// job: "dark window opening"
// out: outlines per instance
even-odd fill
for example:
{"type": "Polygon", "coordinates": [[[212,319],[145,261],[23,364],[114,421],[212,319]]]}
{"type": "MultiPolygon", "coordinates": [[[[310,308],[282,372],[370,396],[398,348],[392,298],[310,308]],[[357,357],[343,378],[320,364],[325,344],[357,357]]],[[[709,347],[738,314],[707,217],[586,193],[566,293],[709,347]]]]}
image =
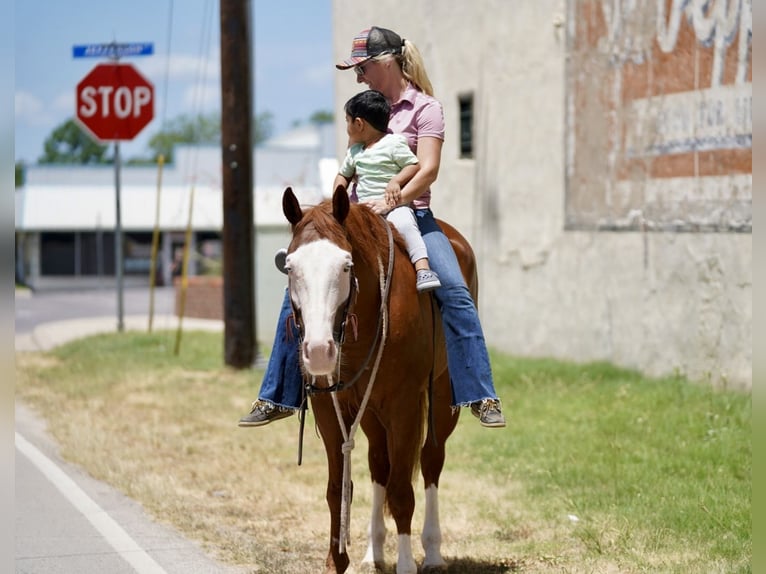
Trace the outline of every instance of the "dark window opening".
{"type": "Polygon", "coordinates": [[[473,158],[474,154],[473,111],[473,94],[459,96],[460,137],[460,158],[473,158]]]}

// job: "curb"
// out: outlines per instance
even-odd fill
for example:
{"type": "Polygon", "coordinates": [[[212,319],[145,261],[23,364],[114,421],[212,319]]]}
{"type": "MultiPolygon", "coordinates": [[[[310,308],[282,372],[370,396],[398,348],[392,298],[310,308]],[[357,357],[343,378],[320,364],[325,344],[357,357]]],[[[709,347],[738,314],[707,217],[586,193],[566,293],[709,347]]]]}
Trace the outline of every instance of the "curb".
{"type": "MultiPolygon", "coordinates": [[[[95,317],[90,318],[55,321],[37,326],[31,334],[19,335],[15,337],[15,350],[22,352],[47,351],[73,340],[102,333],[118,333],[116,317],[95,317]]],[[[182,328],[185,332],[199,330],[216,332],[223,331],[224,325],[223,321],[218,320],[191,318],[183,318],[182,328]]],[[[148,331],[148,315],[132,315],[123,317],[124,331],[148,331]]],[[[178,317],[173,315],[158,315],[153,318],[153,331],[177,330],[179,322],[178,317]]]]}

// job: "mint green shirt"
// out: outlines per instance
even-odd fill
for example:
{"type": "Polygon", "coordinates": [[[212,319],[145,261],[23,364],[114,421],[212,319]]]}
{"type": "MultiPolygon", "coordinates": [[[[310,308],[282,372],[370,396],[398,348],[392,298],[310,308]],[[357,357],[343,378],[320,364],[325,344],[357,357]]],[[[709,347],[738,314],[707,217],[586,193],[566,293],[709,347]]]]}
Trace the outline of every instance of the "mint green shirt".
{"type": "Polygon", "coordinates": [[[385,189],[391,179],[399,173],[406,166],[419,163],[417,157],[410,148],[404,136],[397,134],[387,134],[369,148],[363,148],[362,144],[355,144],[350,147],[339,170],[340,174],[349,179],[355,174],[357,175],[357,195],[360,203],[378,199],[384,199],[385,189]]]}

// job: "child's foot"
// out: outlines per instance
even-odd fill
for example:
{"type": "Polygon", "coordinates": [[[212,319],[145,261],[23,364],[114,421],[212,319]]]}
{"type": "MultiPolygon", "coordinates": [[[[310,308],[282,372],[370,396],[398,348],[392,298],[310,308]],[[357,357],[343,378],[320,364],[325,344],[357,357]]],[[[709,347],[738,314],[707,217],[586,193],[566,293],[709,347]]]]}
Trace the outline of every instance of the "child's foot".
{"type": "Polygon", "coordinates": [[[421,293],[433,290],[441,287],[441,283],[436,273],[429,269],[422,269],[417,271],[416,287],[417,291],[421,293]]]}

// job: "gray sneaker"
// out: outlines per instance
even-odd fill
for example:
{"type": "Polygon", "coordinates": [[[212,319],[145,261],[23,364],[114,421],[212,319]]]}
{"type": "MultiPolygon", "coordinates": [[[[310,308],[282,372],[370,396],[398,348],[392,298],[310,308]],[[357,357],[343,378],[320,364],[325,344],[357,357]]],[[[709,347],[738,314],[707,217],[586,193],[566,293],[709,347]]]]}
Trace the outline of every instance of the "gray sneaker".
{"type": "Polygon", "coordinates": [[[416,283],[416,290],[421,293],[430,291],[441,287],[441,283],[436,273],[431,270],[425,269],[417,270],[416,283]]]}
{"type": "Polygon", "coordinates": [[[478,418],[482,426],[490,428],[498,428],[505,427],[506,423],[503,415],[501,411],[501,407],[499,399],[486,399],[474,402],[470,406],[472,414],[478,418]]]}
{"type": "Polygon", "coordinates": [[[267,401],[258,399],[252,403],[252,407],[250,413],[239,420],[238,427],[253,427],[262,426],[274,421],[294,415],[295,410],[275,405],[267,401]]]}

